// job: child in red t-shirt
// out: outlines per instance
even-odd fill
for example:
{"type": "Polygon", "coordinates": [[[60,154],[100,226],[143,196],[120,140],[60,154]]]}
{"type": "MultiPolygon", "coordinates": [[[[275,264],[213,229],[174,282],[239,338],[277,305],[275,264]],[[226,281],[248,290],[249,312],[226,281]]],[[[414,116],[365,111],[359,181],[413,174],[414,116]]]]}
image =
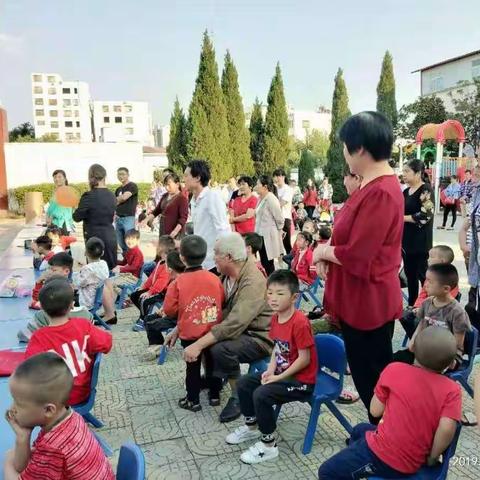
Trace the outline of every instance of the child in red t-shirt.
{"type": "Polygon", "coordinates": [[[69,318],[69,312],[73,305],[74,291],[68,280],[63,278],[56,278],[51,280],[41,289],[39,297],[42,308],[50,319],[50,325],[40,328],[34,332],[28,344],[25,354],[26,358],[41,352],[54,351],[65,360],[74,378],[74,384],[68,401],[68,405],[75,405],[84,402],[90,394],[90,384],[94,358],[97,353],[108,353],[112,346],[112,338],[111,334],[95,326],[85,318],[69,318]]]}
{"type": "Polygon", "coordinates": [[[335,480],[373,476],[384,478],[395,478],[416,473],[425,464],[434,465],[442,453],[447,449],[455,434],[457,422],[461,419],[462,400],[461,387],[455,382],[441,374],[451,363],[455,357],[457,345],[454,337],[447,329],[440,327],[429,327],[418,334],[415,343],[415,366],[395,362],[388,365],[382,373],[375,388],[370,407],[371,416],[383,418],[378,426],[363,423],[356,426],[353,430],[348,447],[335,455],[319,467],[319,480],[335,480]]]}
{"type": "Polygon", "coordinates": [[[313,242],[313,238],[311,234],[307,232],[298,232],[296,240],[297,249],[292,262],[291,267],[292,272],[295,273],[300,281],[300,289],[303,290],[309,286],[315,281],[316,277],[315,267],[313,265],[313,252],[311,247],[313,242]]]}
{"type": "Polygon", "coordinates": [[[61,479],[78,480],[115,480],[114,473],[100,445],[82,417],[68,406],[66,402],[69,396],[73,383],[72,375],[65,361],[55,352],[44,352],[28,359],[19,365],[10,379],[9,385],[14,404],[6,413],[6,418],[15,433],[16,439],[14,449],[7,452],[3,468],[5,480],[57,480],[61,479]],[[31,448],[32,430],[37,426],[42,427],[31,448]]]}
{"type": "MultiPolygon", "coordinates": [[[[207,244],[202,237],[195,235],[190,235],[182,239],[180,246],[180,257],[187,269],[168,286],[163,305],[163,312],[169,317],[173,318],[177,317],[177,327],[166,337],[165,342],[168,347],[172,347],[179,337],[182,347],[186,348],[211,330],[214,325],[221,321],[224,292],[222,284],[218,277],[202,268],[202,263],[207,255],[207,244]]],[[[199,397],[201,386],[201,372],[202,357],[205,361],[205,374],[209,387],[209,395],[210,405],[217,407],[220,403],[219,395],[222,385],[221,379],[212,376],[213,364],[209,349],[204,349],[202,353],[195,361],[186,363],[186,396],[178,401],[179,407],[194,412],[200,411],[202,407],[199,402],[199,397]]]]}
{"type": "Polygon", "coordinates": [[[48,269],[48,261],[55,253],[52,249],[52,240],[46,235],[40,235],[32,244],[32,249],[34,253],[34,257],[33,262],[34,268],[43,271],[48,269]]]}
{"type": "Polygon", "coordinates": [[[302,312],[295,310],[295,304],[299,291],[299,283],[295,274],[287,270],[277,270],[268,277],[267,284],[267,301],[275,313],[272,318],[269,336],[275,344],[268,368],[263,374],[248,375],[241,377],[237,384],[237,389],[241,411],[245,419],[245,425],[238,428],[226,437],[226,443],[235,445],[247,441],[261,439],[241,455],[241,459],[244,463],[253,464],[276,458],[279,454],[274,435],[276,428],[276,415],[273,406],[295,401],[308,401],[314,389],[318,366],[314,339],[309,321],[302,312]]]}

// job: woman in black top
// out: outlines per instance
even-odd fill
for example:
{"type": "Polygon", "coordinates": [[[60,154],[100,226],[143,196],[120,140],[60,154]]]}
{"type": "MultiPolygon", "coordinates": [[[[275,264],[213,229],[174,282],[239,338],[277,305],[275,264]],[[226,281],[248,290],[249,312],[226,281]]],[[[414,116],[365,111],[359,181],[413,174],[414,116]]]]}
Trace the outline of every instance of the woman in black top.
{"type": "Polygon", "coordinates": [[[433,193],[424,170],[424,163],[419,160],[412,160],[403,168],[404,179],[408,187],[403,192],[405,203],[403,239],[402,243],[404,268],[408,283],[408,305],[413,306],[418,296],[419,290],[419,281],[423,285],[426,274],[429,251],[432,247],[433,237],[433,224],[434,212],[433,193]]]}

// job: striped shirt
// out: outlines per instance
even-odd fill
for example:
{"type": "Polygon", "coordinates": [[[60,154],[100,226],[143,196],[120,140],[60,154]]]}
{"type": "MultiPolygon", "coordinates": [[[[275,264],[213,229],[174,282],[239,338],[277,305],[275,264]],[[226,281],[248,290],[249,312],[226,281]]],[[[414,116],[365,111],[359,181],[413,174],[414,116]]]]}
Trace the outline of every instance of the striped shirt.
{"type": "Polygon", "coordinates": [[[82,417],[77,412],[72,412],[70,416],[48,432],[41,431],[34,442],[30,460],[26,468],[20,475],[20,480],[115,480],[113,471],[100,445],[91,432],[82,417]]]}

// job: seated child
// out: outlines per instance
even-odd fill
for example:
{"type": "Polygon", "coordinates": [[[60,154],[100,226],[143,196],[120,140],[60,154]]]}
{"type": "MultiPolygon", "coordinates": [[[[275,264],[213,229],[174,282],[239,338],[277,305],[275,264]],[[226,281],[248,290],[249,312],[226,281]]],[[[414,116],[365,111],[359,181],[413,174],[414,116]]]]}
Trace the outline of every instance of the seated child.
{"type": "MultiPolygon", "coordinates": [[[[183,238],[180,244],[180,258],[186,267],[185,272],[177,277],[168,287],[163,305],[163,312],[169,317],[178,319],[177,325],[167,338],[166,343],[170,348],[180,338],[182,347],[186,348],[211,330],[214,325],[221,321],[224,290],[220,279],[214,274],[203,269],[202,265],[207,253],[207,244],[201,236],[191,235],[183,238]]],[[[221,403],[219,397],[222,384],[222,379],[212,376],[213,364],[208,347],[195,361],[186,363],[186,396],[178,401],[179,407],[193,412],[199,412],[202,408],[199,402],[199,397],[201,386],[201,373],[202,357],[205,362],[205,375],[209,390],[209,402],[211,406],[217,406],[221,403]]]]}
{"type": "Polygon", "coordinates": [[[414,474],[425,464],[434,465],[451,442],[455,434],[457,422],[461,420],[462,399],[461,388],[456,382],[441,374],[454,360],[456,353],[456,341],[450,332],[440,327],[428,327],[418,334],[414,349],[415,359],[415,366],[395,362],[389,364],[383,371],[376,385],[370,407],[370,413],[375,417],[383,417],[378,426],[364,423],[354,427],[348,447],[339,452],[319,467],[319,480],[335,480],[375,476],[383,478],[397,478],[407,474],[414,474]]]}
{"type": "Polygon", "coordinates": [[[16,435],[15,448],[7,452],[4,467],[4,480],[45,480],[62,479],[115,480],[114,473],[100,445],[82,417],[68,406],[68,400],[73,383],[72,375],[65,361],[54,352],[46,352],[27,359],[18,366],[10,380],[9,385],[14,404],[6,413],[6,418],[16,435]],[[30,448],[32,431],[37,426],[42,428],[30,448]]]}
{"type": "Polygon", "coordinates": [[[303,313],[295,309],[295,303],[299,290],[299,282],[294,273],[287,270],[277,270],[268,277],[267,284],[267,301],[275,313],[272,317],[269,336],[275,342],[269,366],[263,374],[244,375],[237,383],[237,388],[241,411],[245,419],[245,425],[239,427],[226,437],[226,443],[234,445],[260,438],[260,440],[243,453],[240,458],[244,463],[253,464],[276,458],[279,453],[275,440],[276,417],[274,406],[296,401],[308,401],[314,389],[318,367],[315,343],[309,322],[303,313]]]}
{"type": "Polygon", "coordinates": [[[294,274],[296,274],[300,282],[300,290],[303,290],[313,283],[316,278],[316,273],[313,264],[313,252],[311,248],[313,241],[312,235],[307,232],[298,232],[296,240],[296,244],[298,248],[296,252],[291,265],[291,269],[294,274]]]}
{"type": "Polygon", "coordinates": [[[112,270],[117,274],[113,280],[113,286],[116,293],[120,293],[122,287],[128,285],[135,285],[138,281],[144,262],[144,256],[139,246],[140,238],[140,231],[132,229],[125,233],[125,242],[128,248],[122,261],[118,261],[118,266],[112,270]]]}
{"type": "Polygon", "coordinates": [[[68,405],[76,405],[85,401],[90,393],[91,374],[96,353],[108,353],[112,346],[112,337],[110,333],[93,325],[90,321],[83,318],[69,318],[69,314],[73,304],[73,288],[66,278],[59,278],[50,280],[40,291],[40,301],[43,309],[50,319],[50,324],[35,331],[28,344],[25,354],[27,358],[42,352],[54,351],[63,358],[70,369],[74,379],[73,387],[68,401],[68,405]]]}
{"type": "Polygon", "coordinates": [[[56,226],[49,226],[46,231],[46,235],[52,240],[52,250],[56,253],[69,250],[70,245],[77,241],[76,237],[63,235],[63,229],[56,226]]]}
{"type": "MultiPolygon", "coordinates": [[[[314,239],[318,232],[317,227],[314,221],[308,218],[307,218],[303,225],[302,232],[307,232],[311,234],[314,239]]],[[[292,247],[291,253],[283,256],[282,259],[287,265],[290,269],[294,257],[298,250],[298,246],[296,240],[295,241],[292,247]]]]}
{"type": "Polygon", "coordinates": [[[261,250],[263,243],[263,238],[258,234],[254,232],[250,232],[243,235],[245,241],[247,253],[248,258],[251,258],[255,263],[257,267],[262,273],[266,278],[267,276],[266,272],[261,263],[257,258],[257,253],[261,250]]]}
{"type": "Polygon", "coordinates": [[[296,223],[299,229],[301,230],[305,221],[308,217],[308,213],[305,208],[303,202],[298,202],[298,207],[296,211],[297,219],[296,218],[296,223]]]}
{"type": "Polygon", "coordinates": [[[46,235],[42,235],[37,238],[32,244],[32,249],[34,252],[34,258],[33,262],[36,269],[43,271],[48,269],[48,260],[55,254],[52,250],[52,242],[50,238],[46,235]]]}
{"type": "Polygon", "coordinates": [[[321,226],[318,231],[319,239],[318,243],[321,244],[327,243],[330,239],[332,234],[332,231],[330,227],[326,226],[321,226]]]}
{"type": "Polygon", "coordinates": [[[85,243],[85,253],[87,260],[87,264],[81,267],[80,271],[73,274],[73,285],[78,290],[79,296],[79,304],[90,310],[94,305],[97,288],[101,286],[109,277],[109,271],[107,263],[101,259],[104,251],[104,243],[100,238],[92,237],[85,243]]]}
{"type": "Polygon", "coordinates": [[[450,367],[451,371],[457,368],[462,364],[464,345],[465,333],[471,330],[470,322],[467,314],[458,301],[453,298],[452,293],[453,289],[458,286],[458,273],[454,265],[448,264],[433,264],[427,269],[425,285],[426,290],[429,297],[425,300],[417,311],[418,325],[408,345],[408,349],[399,351],[394,354],[394,360],[409,363],[413,363],[414,359],[414,348],[415,340],[419,333],[429,326],[439,326],[449,330],[455,337],[457,344],[457,354],[454,361],[450,367]]]}

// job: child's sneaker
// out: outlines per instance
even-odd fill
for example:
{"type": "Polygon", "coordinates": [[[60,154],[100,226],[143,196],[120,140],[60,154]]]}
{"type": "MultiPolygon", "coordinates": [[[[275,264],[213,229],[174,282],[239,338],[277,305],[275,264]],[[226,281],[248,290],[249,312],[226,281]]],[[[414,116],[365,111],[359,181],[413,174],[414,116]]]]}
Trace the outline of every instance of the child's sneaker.
{"type": "Polygon", "coordinates": [[[142,319],[138,319],[132,328],[132,330],[136,332],[145,331],[144,321],[142,319]]]}
{"type": "Polygon", "coordinates": [[[261,434],[258,429],[252,430],[246,425],[244,425],[237,428],[231,433],[226,437],[226,443],[233,445],[237,445],[246,441],[255,440],[259,438],[261,434]]]}
{"type": "Polygon", "coordinates": [[[255,464],[274,459],[279,456],[278,446],[267,447],[263,442],[257,442],[246,451],[242,453],[241,458],[240,456],[241,461],[247,464],[255,464]]]}

